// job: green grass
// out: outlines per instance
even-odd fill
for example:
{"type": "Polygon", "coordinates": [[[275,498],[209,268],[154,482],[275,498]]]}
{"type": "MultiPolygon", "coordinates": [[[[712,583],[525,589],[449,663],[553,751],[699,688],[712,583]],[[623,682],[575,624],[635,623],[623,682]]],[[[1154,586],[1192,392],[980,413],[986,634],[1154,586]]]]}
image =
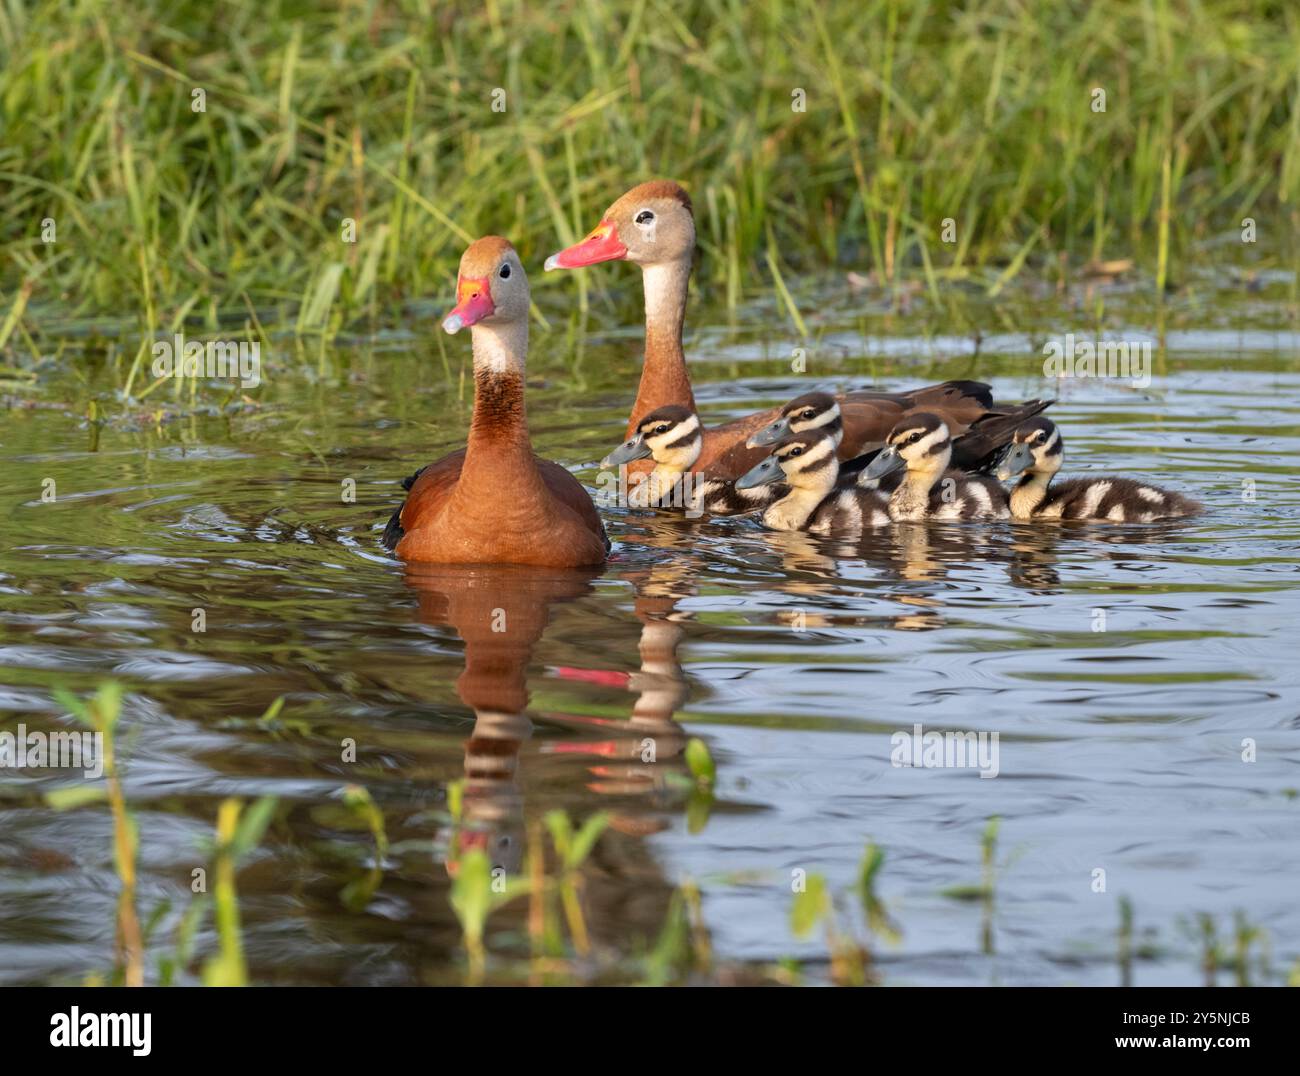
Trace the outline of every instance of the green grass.
{"type": "MultiPolygon", "coordinates": [[[[530,267],[592,226],[605,205],[634,181],[665,174],[688,183],[698,208],[703,284],[734,306],[745,289],[829,266],[875,273],[876,282],[975,280],[995,295],[1012,276],[1098,257],[1136,257],[1153,280],[1174,282],[1194,250],[1237,261],[1241,217],[1250,216],[1289,265],[1300,220],[1300,8],[1245,0],[1099,0],[1093,3],[710,0],[685,6],[665,0],[581,0],[560,4],[403,2],[85,2],[0,0],[0,347],[33,351],[70,324],[101,318],[113,334],[212,329],[232,318],[252,333],[283,326],[307,337],[407,320],[413,298],[445,298],[465,240],[491,231],[512,237],[530,267]],[[1106,90],[1106,113],[1092,111],[1095,87],[1106,90]],[[191,111],[193,89],[206,92],[206,112],[191,111]],[[356,220],[356,243],[343,242],[344,218],[356,220]],[[791,111],[794,90],[806,92],[806,112],[791,111]],[[945,217],[957,224],[953,242],[940,240],[945,217]],[[505,112],[492,111],[493,89],[505,90],[505,112]],[[55,221],[56,242],[42,242],[44,219],[55,221]]],[[[566,303],[611,275],[546,281],[566,303]]]]}

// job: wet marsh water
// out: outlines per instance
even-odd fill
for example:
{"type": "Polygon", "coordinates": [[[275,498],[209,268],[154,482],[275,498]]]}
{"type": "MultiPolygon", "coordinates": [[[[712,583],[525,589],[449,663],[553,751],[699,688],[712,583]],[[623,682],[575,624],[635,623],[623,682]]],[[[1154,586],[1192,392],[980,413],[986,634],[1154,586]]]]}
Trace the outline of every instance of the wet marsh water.
{"type": "MultiPolygon", "coordinates": [[[[791,933],[792,871],[824,874],[837,892],[850,887],[868,841],[887,853],[877,886],[902,935],[873,949],[883,983],[1119,983],[1120,900],[1132,905],[1135,983],[1203,982],[1199,917],[1209,915],[1229,953],[1238,913],[1264,936],[1250,948],[1250,981],[1282,982],[1300,957],[1300,680],[1293,637],[1300,614],[1300,341],[1288,320],[1288,278],[1254,293],[1206,287],[1171,320],[1150,387],[1083,379],[1056,385],[1042,379],[1041,339],[1090,327],[1093,305],[1044,295],[1011,314],[983,307],[979,331],[884,314],[884,301],[836,290],[822,307],[807,374],[788,373],[789,328],[766,300],[742,312],[743,332],[693,307],[689,345],[699,404],[713,418],[742,414],[812,387],[983,379],[1004,399],[1060,394],[1051,412],[1066,437],[1066,472],[1136,474],[1200,497],[1208,511],[1187,524],[1145,527],[901,526],[856,545],[764,532],[748,520],[689,522],[611,508],[605,514],[616,549],[603,573],[404,570],[377,543],[406,473],[462,443],[468,413],[467,346],[433,340],[434,320],[371,346],[332,346],[305,362],[269,362],[254,404],[221,408],[227,392],[205,388],[195,408],[141,406],[92,429],[79,416],[87,396],[113,387],[102,359],[73,352],[12,399],[0,436],[0,728],[61,726],[53,685],[86,692],[111,675],[128,688],[121,738],[126,789],[141,826],[141,912],[171,901],[157,937],[174,927],[222,797],[280,796],[277,819],[239,879],[245,941],[254,982],[392,984],[460,981],[460,932],[449,905],[447,784],[465,781],[465,818],[498,863],[517,868],[529,822],[553,807],[614,818],[591,859],[586,897],[597,952],[629,959],[661,929],[675,885],[694,879],[717,960],[760,967],[797,956],[814,982],[825,976],[826,942],[791,933]],[[999,774],[891,766],[891,735],[923,728],[999,733],[999,774]],[[383,811],[391,847],[373,896],[354,907],[339,896],[371,866],[369,835],[339,802],[347,783],[364,784],[383,811]],[[716,799],[706,817],[688,810],[682,749],[691,735],[707,742],[719,767],[716,799]],[[994,900],[956,900],[951,891],[981,881],[980,836],[991,816],[1001,817],[994,900]],[[340,760],[346,738],[357,741],[357,762],[340,760]],[[40,499],[46,477],[57,480],[57,500],[40,499]],[[257,720],[281,696],[280,722],[257,720]]],[[[41,794],[66,776],[0,773],[0,983],[73,982],[111,965],[116,887],[107,810],[51,811],[41,794]]],[[[529,403],[535,446],[595,485],[595,462],[620,439],[639,364],[639,330],[596,332],[535,334],[529,403]]],[[[527,956],[522,903],[493,917],[488,948],[500,957],[527,956]]],[[[1144,338],[1155,322],[1137,303],[1105,335],[1144,338]]]]}

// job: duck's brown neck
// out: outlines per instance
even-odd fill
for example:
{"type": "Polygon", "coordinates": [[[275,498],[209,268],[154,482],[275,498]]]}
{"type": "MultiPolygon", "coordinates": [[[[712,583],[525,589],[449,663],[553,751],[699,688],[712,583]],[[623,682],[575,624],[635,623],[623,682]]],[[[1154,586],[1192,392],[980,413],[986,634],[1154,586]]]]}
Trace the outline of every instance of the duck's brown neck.
{"type": "Polygon", "coordinates": [[[672,404],[694,409],[695,405],[682,344],[682,334],[691,263],[686,261],[649,265],[642,268],[646,314],[646,342],[644,363],[636,400],[629,418],[627,436],[632,436],[641,417],[658,408],[672,404]]]}
{"type": "Polygon", "coordinates": [[[460,485],[508,482],[516,489],[540,481],[531,447],[524,396],[524,358],[527,348],[528,329],[526,322],[495,326],[477,325],[472,328],[475,392],[474,409],[460,485]]]}

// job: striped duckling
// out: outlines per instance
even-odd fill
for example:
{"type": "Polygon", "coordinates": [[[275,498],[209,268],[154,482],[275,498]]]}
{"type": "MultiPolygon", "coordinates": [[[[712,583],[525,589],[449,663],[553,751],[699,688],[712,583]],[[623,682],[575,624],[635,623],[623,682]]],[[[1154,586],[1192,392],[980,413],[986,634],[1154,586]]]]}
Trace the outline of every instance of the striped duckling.
{"type": "MultiPolygon", "coordinates": [[[[832,441],[837,452],[843,440],[843,420],[839,403],[834,395],[824,392],[810,392],[793,399],[782,408],[776,419],[750,436],[744,444],[743,450],[772,446],[789,436],[815,430],[824,432],[832,441]]],[[[779,481],[746,488],[715,473],[701,475],[696,484],[694,506],[707,514],[727,516],[752,513],[767,508],[790,492],[789,488],[779,481]]],[[[722,462],[722,470],[726,471],[727,456],[722,462]]]]}
{"type": "Polygon", "coordinates": [[[761,511],[760,520],[768,529],[819,533],[856,534],[868,527],[887,525],[890,521],[888,502],[882,493],[853,486],[837,486],[839,468],[834,437],[823,429],[811,429],[801,433],[792,433],[778,442],[769,456],[735,482],[738,491],[771,488],[781,490],[781,495],[761,511]]]}
{"type": "Polygon", "coordinates": [[[640,420],[632,437],[605,457],[601,467],[611,468],[649,457],[654,460],[655,466],[644,479],[629,490],[627,498],[629,507],[687,507],[688,492],[682,480],[700,456],[703,443],[702,428],[698,417],[692,409],[679,405],[668,405],[654,410],[640,420]]]}
{"type": "Polygon", "coordinates": [[[776,444],[791,434],[799,434],[814,430],[820,430],[828,435],[838,450],[843,438],[843,420],[838,401],[829,393],[816,391],[804,394],[792,400],[783,407],[775,420],[750,436],[746,442],[746,447],[751,448],[776,444]]]}
{"type": "Polygon", "coordinates": [[[952,453],[952,443],[947,425],[937,415],[916,411],[898,422],[887,437],[885,447],[862,471],[859,481],[863,486],[875,482],[904,467],[903,479],[889,497],[889,515],[896,521],[1002,519],[1009,517],[1008,498],[1003,488],[990,478],[949,469],[952,453]]]}
{"type": "Polygon", "coordinates": [[[1198,511],[1201,505],[1186,496],[1125,477],[1105,476],[1076,478],[1052,485],[1063,460],[1063,441],[1055,424],[1044,418],[1036,417],[1017,428],[1012,444],[997,470],[997,477],[1003,481],[1022,475],[1010,495],[1011,515],[1018,520],[1037,518],[1142,523],[1188,516],[1198,511]]]}

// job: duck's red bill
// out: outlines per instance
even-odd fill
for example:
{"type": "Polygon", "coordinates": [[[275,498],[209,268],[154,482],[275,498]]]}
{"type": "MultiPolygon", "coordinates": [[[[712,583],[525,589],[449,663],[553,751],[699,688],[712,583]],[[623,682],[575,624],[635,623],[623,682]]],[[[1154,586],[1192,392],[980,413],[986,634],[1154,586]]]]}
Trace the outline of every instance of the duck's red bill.
{"type": "Polygon", "coordinates": [[[604,221],[587,238],[549,257],[545,263],[545,270],[579,268],[606,261],[626,258],[629,249],[619,240],[617,230],[612,222],[604,221]]]}

